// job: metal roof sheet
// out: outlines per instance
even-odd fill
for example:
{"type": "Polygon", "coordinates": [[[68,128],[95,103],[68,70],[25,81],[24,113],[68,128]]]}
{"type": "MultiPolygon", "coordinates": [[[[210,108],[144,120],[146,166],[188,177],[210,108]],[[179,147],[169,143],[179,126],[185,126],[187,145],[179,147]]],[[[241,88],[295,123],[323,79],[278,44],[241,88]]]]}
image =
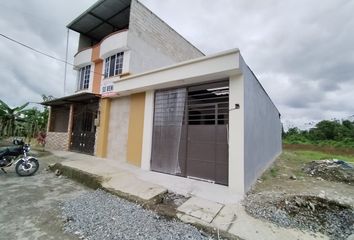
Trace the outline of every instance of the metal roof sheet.
{"type": "Polygon", "coordinates": [[[106,36],[113,32],[126,28],[128,28],[129,24],[130,10],[131,0],[100,0],[97,2],[78,17],[71,22],[67,27],[72,30],[80,33],[94,40],[99,41],[106,36]]]}

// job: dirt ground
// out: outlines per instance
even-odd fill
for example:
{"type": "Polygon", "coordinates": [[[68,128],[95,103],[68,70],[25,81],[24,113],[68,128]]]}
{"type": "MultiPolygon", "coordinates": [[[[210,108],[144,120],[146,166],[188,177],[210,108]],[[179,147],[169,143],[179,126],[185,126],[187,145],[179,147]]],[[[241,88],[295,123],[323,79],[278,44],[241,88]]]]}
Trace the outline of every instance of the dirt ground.
{"type": "Polygon", "coordinates": [[[17,176],[13,168],[7,169],[8,174],[0,173],[0,187],[1,191],[0,198],[0,240],[7,240],[11,239],[32,240],[36,239],[40,240],[55,239],[71,240],[79,238],[63,233],[62,228],[63,224],[62,220],[58,218],[58,204],[64,200],[74,198],[85,192],[92,191],[64,177],[57,177],[52,173],[45,170],[48,164],[61,160],[47,154],[40,154],[40,169],[35,176],[27,177],[21,177],[17,176]]]}
{"type": "MultiPolygon", "coordinates": [[[[259,180],[253,189],[251,193],[270,192],[278,192],[292,194],[314,195],[324,197],[328,199],[337,201],[340,203],[350,205],[354,207],[354,186],[339,182],[328,181],[307,175],[302,169],[305,164],[314,160],[318,160],[321,158],[327,158],[332,155],[322,155],[308,151],[292,150],[284,150],[282,155],[278,158],[271,168],[267,170],[259,180]],[[291,179],[290,176],[295,176],[296,180],[291,179]]],[[[347,160],[351,163],[353,157],[349,156],[347,160]]],[[[339,156],[333,155],[334,159],[339,156]]]]}

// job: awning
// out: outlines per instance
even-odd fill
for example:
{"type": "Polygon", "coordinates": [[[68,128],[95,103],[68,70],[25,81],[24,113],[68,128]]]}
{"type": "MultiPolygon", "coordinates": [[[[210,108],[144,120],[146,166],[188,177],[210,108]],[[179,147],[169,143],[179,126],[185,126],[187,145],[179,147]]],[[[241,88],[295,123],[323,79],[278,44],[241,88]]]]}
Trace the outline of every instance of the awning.
{"type": "Polygon", "coordinates": [[[43,102],[40,104],[47,106],[56,106],[67,105],[73,103],[92,103],[96,101],[100,98],[100,95],[99,94],[87,93],[78,93],[80,94],[76,94],[60,98],[48,101],[43,102]]]}
{"type": "Polygon", "coordinates": [[[99,41],[103,38],[111,33],[119,30],[128,28],[129,24],[130,10],[131,0],[100,0],[92,6],[82,14],[70,23],[67,27],[72,30],[82,34],[96,41],[99,41]]]}

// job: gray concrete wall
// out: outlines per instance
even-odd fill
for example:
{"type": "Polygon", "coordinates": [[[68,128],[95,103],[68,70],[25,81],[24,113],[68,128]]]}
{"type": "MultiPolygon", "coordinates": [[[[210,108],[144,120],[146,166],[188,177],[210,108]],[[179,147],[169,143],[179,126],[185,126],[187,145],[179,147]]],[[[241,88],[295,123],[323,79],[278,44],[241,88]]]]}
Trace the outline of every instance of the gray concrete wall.
{"type": "Polygon", "coordinates": [[[267,167],[269,167],[282,150],[281,129],[281,124],[278,110],[277,109],[257,79],[241,57],[240,63],[244,77],[244,151],[245,191],[249,190],[250,188],[267,167]]]}
{"type": "Polygon", "coordinates": [[[196,47],[195,47],[180,35],[143,5],[136,0],[133,0],[131,6],[130,22],[128,36],[128,46],[131,50],[130,71],[131,73],[135,74],[165,66],[175,63],[204,56],[196,47]]]}
{"type": "Polygon", "coordinates": [[[130,97],[123,97],[117,98],[112,100],[111,104],[110,113],[109,126],[107,146],[107,158],[122,161],[126,161],[127,149],[128,130],[129,126],[130,106],[130,97]]]}

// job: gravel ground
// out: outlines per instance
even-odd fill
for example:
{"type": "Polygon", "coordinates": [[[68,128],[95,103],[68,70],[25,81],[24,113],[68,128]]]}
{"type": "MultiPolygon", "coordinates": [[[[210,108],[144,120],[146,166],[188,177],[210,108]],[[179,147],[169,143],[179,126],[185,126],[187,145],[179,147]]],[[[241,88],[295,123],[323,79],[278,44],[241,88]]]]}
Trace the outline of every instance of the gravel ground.
{"type": "Polygon", "coordinates": [[[349,235],[354,234],[354,210],[348,206],[340,204],[336,202],[313,196],[278,195],[273,192],[269,193],[250,194],[244,201],[244,204],[248,213],[257,218],[265,219],[283,227],[290,227],[324,233],[332,239],[346,239],[349,235]]]}
{"type": "Polygon", "coordinates": [[[58,159],[54,157],[39,157],[40,165],[40,169],[34,176],[28,177],[19,177],[15,172],[13,167],[7,169],[7,174],[0,172],[0,240],[78,240],[77,236],[63,232],[63,223],[60,217],[60,213],[58,207],[60,202],[77,197],[86,192],[91,190],[71,180],[64,177],[56,177],[53,173],[45,171],[47,161],[54,162],[58,159]]]}
{"type": "Polygon", "coordinates": [[[151,239],[155,240],[184,239],[202,240],[213,239],[194,227],[176,220],[169,220],[162,218],[154,212],[145,209],[138,205],[119,198],[101,190],[84,194],[74,199],[63,202],[61,207],[63,219],[66,223],[64,227],[65,231],[76,234],[82,239],[102,240],[125,239],[142,239],[146,240],[151,239]]]}

